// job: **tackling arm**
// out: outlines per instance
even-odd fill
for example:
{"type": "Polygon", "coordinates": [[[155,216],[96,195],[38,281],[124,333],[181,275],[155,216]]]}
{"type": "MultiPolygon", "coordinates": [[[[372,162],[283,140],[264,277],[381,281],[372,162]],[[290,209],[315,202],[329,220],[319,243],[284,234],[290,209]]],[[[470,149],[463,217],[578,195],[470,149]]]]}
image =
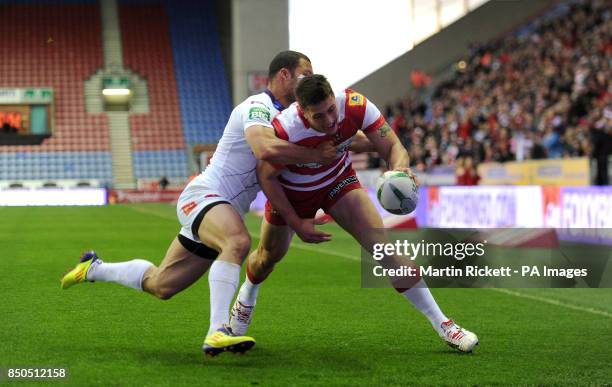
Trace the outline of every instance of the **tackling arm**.
{"type": "Polygon", "coordinates": [[[318,243],[331,240],[331,235],[326,233],[321,232],[315,229],[314,225],[317,224],[314,219],[302,219],[298,216],[286,195],[283,188],[278,180],[281,171],[269,162],[263,161],[258,161],[257,172],[260,184],[268,199],[276,211],[278,211],[289,227],[293,229],[304,242],[311,243],[318,243]]]}
{"type": "Polygon", "coordinates": [[[320,144],[317,148],[310,148],[296,145],[288,141],[282,140],[276,136],[272,128],[259,125],[249,126],[245,131],[245,137],[256,157],[261,160],[277,164],[302,164],[315,162],[320,163],[325,165],[331,163],[336,157],[336,148],[331,141],[320,144]]]}

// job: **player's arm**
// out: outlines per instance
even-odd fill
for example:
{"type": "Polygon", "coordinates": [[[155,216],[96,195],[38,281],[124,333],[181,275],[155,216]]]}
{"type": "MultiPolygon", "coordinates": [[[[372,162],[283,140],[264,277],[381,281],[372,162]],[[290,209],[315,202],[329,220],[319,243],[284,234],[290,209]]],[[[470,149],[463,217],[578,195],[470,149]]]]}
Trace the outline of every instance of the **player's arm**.
{"type": "Polygon", "coordinates": [[[246,128],[245,133],[246,139],[257,158],[261,160],[276,164],[303,164],[315,162],[325,165],[334,161],[337,157],[336,148],[331,141],[321,143],[317,148],[310,148],[297,145],[279,138],[275,134],[274,129],[261,125],[254,125],[246,128]]]}
{"type": "Polygon", "coordinates": [[[358,153],[367,152],[371,152],[375,151],[373,144],[369,140],[363,132],[358,131],[354,137],[349,148],[350,151],[358,153]]]}
{"type": "Polygon", "coordinates": [[[275,167],[271,162],[258,160],[257,171],[259,181],[263,191],[275,210],[279,212],[289,227],[291,227],[304,242],[311,243],[319,243],[331,240],[331,234],[326,233],[316,230],[314,226],[322,223],[317,222],[313,219],[302,219],[298,216],[278,180],[281,170],[275,167]]]}
{"type": "Polygon", "coordinates": [[[389,170],[396,170],[405,172],[412,176],[413,175],[409,168],[409,156],[407,151],[391,128],[385,121],[378,129],[366,131],[366,136],[373,145],[374,148],[383,159],[387,162],[387,166],[389,170]]]}

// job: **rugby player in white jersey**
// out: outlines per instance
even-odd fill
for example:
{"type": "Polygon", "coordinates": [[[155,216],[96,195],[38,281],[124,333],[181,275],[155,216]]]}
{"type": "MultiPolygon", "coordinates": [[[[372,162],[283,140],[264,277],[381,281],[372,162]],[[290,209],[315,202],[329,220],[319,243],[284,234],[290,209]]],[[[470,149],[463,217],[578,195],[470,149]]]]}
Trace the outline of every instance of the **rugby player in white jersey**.
{"type": "MultiPolygon", "coordinates": [[[[295,88],[300,77],[312,74],[311,61],[303,54],[292,51],[283,51],[270,62],[268,87],[265,92],[248,98],[233,110],[210,164],[205,171],[189,183],[180,196],[177,205],[177,214],[182,226],[179,234],[171,243],[160,265],[139,259],[116,263],[103,262],[93,251],[84,253],[78,265],[62,278],[61,286],[64,290],[75,284],[88,281],[113,282],[149,293],[160,299],[168,299],[196,282],[209,268],[210,304],[210,325],[203,347],[205,354],[213,356],[225,351],[244,352],[255,344],[254,338],[232,334],[229,324],[229,309],[238,285],[241,265],[250,249],[251,239],[243,221],[244,214],[260,189],[256,177],[256,158],[276,163],[301,163],[314,162],[328,163],[335,159],[336,150],[330,141],[314,149],[299,146],[277,138],[270,122],[278,113],[295,100],[295,88]]],[[[314,241],[325,241],[327,235],[314,229],[309,236],[314,241]]]]}
{"type": "MultiPolygon", "coordinates": [[[[375,105],[360,94],[349,89],[335,97],[330,85],[323,75],[311,75],[301,80],[296,91],[297,101],[275,118],[272,122],[278,137],[297,144],[314,147],[323,142],[331,140],[338,146],[336,159],[329,164],[315,162],[286,164],[261,161],[257,164],[260,183],[269,200],[266,206],[265,218],[262,222],[260,242],[257,249],[249,257],[247,263],[247,275],[232,309],[230,325],[235,334],[245,334],[252,318],[259,287],[286,253],[294,232],[305,242],[316,242],[310,236],[314,229],[312,221],[317,211],[321,208],[358,241],[362,247],[371,253],[374,244],[388,241],[382,221],[366,192],[362,189],[351,164],[350,156],[347,150],[353,138],[359,131],[363,131],[381,157],[385,159],[390,170],[402,171],[411,175],[408,154],[375,105]]],[[[438,334],[451,346],[463,352],[470,352],[479,341],[475,334],[460,327],[443,314],[424,281],[418,278],[393,278],[393,286],[422,313],[427,317],[438,334]]],[[[382,260],[382,264],[392,268],[403,264],[398,257],[389,256],[382,260]]]]}

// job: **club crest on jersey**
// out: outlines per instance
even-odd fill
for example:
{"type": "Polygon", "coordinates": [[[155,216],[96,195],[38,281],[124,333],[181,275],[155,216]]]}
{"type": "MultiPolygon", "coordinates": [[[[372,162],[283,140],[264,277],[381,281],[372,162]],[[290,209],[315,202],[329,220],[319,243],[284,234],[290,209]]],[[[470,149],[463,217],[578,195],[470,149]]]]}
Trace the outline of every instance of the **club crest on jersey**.
{"type": "Polygon", "coordinates": [[[349,96],[349,106],[359,106],[363,105],[364,101],[364,97],[360,94],[356,93],[350,93],[349,96]]]}

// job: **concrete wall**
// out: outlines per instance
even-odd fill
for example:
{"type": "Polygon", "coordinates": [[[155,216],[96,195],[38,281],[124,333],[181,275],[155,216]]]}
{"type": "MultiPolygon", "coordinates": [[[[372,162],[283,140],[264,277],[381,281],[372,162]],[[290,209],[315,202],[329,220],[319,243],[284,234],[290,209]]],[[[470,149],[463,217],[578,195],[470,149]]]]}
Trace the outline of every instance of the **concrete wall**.
{"type": "Polygon", "coordinates": [[[379,106],[393,102],[407,94],[410,86],[409,75],[411,70],[419,68],[433,75],[437,75],[447,70],[452,63],[466,56],[469,44],[475,42],[486,42],[507,32],[544,11],[557,1],[555,0],[491,0],[418,45],[414,49],[351,86],[366,95],[379,106]]]}
{"type": "Polygon", "coordinates": [[[248,96],[247,85],[247,74],[251,71],[267,71],[270,61],[278,52],[289,48],[288,0],[232,0],[232,37],[233,41],[232,54],[232,84],[234,105],[238,104],[248,96]]]}

